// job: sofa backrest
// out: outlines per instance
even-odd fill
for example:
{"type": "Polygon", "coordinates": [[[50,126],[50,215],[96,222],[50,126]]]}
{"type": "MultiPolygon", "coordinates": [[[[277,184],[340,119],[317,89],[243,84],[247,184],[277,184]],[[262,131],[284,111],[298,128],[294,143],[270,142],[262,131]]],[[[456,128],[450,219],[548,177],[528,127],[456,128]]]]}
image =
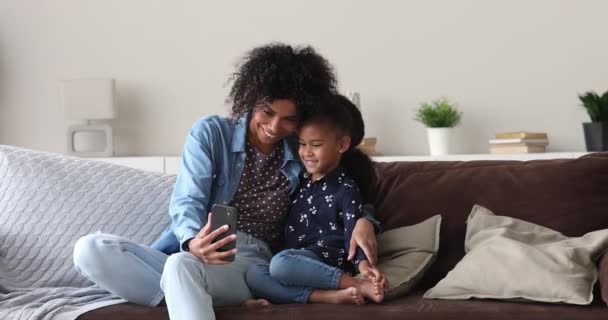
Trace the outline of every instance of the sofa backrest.
{"type": "Polygon", "coordinates": [[[375,163],[378,180],[376,186],[377,197],[376,206],[377,216],[385,230],[418,223],[436,214],[443,215],[438,259],[428,272],[420,285],[421,290],[430,288],[446,275],[464,255],[464,239],[466,228],[466,220],[474,204],[479,204],[491,210],[496,214],[514,217],[557,230],[567,236],[580,236],[590,231],[608,228],[608,153],[595,153],[576,159],[538,160],[525,162],[515,161],[415,162],[375,163]]]}

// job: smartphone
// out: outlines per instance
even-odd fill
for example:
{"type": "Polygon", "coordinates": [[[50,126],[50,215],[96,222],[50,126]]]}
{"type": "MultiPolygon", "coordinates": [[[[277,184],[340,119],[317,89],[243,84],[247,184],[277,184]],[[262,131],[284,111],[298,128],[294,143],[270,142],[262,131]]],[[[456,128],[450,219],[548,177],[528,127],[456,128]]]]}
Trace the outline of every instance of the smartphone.
{"type": "MultiPolygon", "coordinates": [[[[218,241],[236,233],[236,229],[238,214],[238,209],[234,207],[214,204],[211,210],[212,214],[211,223],[211,229],[212,231],[224,225],[228,225],[228,230],[221,234],[216,238],[215,238],[214,242],[218,241]]],[[[231,250],[236,247],[236,241],[232,241],[227,244],[219,248],[217,251],[222,252],[231,250]]],[[[232,255],[224,258],[223,260],[231,262],[234,261],[235,257],[236,256],[232,255]]]]}

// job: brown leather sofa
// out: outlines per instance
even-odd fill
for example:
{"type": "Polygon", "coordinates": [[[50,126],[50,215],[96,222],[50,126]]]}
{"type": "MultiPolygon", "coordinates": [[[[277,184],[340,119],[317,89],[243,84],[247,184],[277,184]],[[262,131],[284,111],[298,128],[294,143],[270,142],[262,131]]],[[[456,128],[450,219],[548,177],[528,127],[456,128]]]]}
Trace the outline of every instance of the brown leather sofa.
{"type": "MultiPolygon", "coordinates": [[[[422,294],[446,275],[464,255],[465,221],[473,205],[478,204],[491,209],[495,214],[512,216],[557,230],[568,236],[580,236],[590,231],[608,228],[608,153],[595,153],[576,159],[527,161],[411,162],[377,163],[378,183],[377,216],[387,230],[420,222],[438,213],[442,215],[441,242],[438,258],[411,295],[378,305],[372,304],[360,306],[312,305],[275,305],[261,309],[219,308],[216,313],[217,319],[364,319],[369,320],[392,319],[581,319],[600,319],[608,317],[608,310],[600,292],[601,284],[596,285],[595,300],[591,305],[581,306],[543,303],[485,300],[434,300],[422,299],[422,294]]],[[[92,311],[80,316],[80,320],[109,319],[169,319],[165,307],[148,308],[125,303],[92,311]]],[[[608,279],[608,257],[600,267],[600,280],[608,279]]],[[[604,282],[604,296],[608,299],[608,283],[604,282]]]]}

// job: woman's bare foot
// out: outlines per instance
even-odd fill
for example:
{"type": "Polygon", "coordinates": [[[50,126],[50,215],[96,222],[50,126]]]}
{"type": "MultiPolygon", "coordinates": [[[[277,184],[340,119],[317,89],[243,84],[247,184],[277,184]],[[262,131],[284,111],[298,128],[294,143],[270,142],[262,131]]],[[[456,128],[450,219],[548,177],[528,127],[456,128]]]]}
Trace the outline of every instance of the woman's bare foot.
{"type": "Polygon", "coordinates": [[[358,279],[359,285],[357,286],[360,290],[363,296],[372,301],[376,303],[382,302],[384,298],[384,291],[381,284],[377,282],[373,282],[368,280],[358,279]]]}
{"type": "Polygon", "coordinates": [[[357,288],[353,287],[348,288],[339,290],[326,290],[314,289],[309,298],[309,303],[317,303],[340,304],[351,304],[360,305],[364,304],[364,297],[357,288]]]}
{"type": "Polygon", "coordinates": [[[263,307],[270,306],[271,304],[268,300],[264,299],[247,299],[241,304],[243,307],[254,308],[259,307],[263,307]]]}

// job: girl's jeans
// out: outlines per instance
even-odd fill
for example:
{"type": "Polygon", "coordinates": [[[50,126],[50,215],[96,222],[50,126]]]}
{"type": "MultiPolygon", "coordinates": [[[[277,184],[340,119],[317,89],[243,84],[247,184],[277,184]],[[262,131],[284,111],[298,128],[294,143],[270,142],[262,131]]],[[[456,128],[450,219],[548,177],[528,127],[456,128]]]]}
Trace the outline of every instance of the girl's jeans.
{"type": "Polygon", "coordinates": [[[310,295],[313,289],[338,289],[340,278],[343,272],[341,269],[323,263],[319,257],[314,253],[308,250],[302,249],[289,249],[279,253],[272,258],[270,265],[266,264],[259,264],[250,266],[246,274],[246,281],[251,291],[256,297],[268,299],[273,303],[307,303],[310,295]]]}
{"type": "Polygon", "coordinates": [[[237,232],[237,255],[234,262],[224,265],[206,265],[197,257],[187,252],[181,252],[169,256],[148,246],[138,244],[125,238],[108,234],[92,234],[79,239],[75,246],[74,261],[76,268],[85,276],[102,288],[131,302],[155,307],[165,297],[170,318],[182,320],[195,319],[215,319],[213,306],[235,306],[252,296],[245,282],[245,273],[250,265],[268,264],[272,254],[265,242],[245,233],[237,232]]]}

